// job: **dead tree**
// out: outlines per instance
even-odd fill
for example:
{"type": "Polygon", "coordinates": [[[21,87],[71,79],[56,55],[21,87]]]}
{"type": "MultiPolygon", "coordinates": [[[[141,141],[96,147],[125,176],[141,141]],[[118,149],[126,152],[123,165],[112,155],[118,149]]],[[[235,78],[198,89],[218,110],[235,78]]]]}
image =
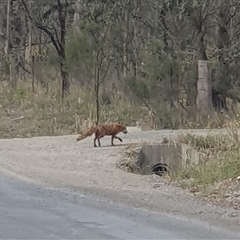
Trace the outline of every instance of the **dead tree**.
{"type": "Polygon", "coordinates": [[[61,93],[62,99],[66,93],[69,93],[69,75],[66,66],[66,59],[65,44],[66,30],[66,26],[67,10],[70,4],[67,0],[62,1],[60,0],[55,0],[55,4],[50,6],[50,8],[41,14],[42,16],[41,20],[38,20],[33,17],[29,8],[24,0],[22,0],[23,7],[28,17],[32,24],[36,26],[36,28],[45,33],[55,48],[57,52],[59,60],[59,66],[61,78],[61,93]],[[57,14],[53,16],[57,16],[54,26],[49,27],[45,20],[49,19],[52,14],[57,13],[57,14]]]}

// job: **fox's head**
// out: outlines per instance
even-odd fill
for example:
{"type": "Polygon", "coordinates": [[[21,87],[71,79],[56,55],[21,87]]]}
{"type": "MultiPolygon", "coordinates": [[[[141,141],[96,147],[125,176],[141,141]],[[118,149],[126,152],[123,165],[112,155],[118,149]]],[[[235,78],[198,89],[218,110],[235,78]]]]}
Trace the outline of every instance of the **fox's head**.
{"type": "Polygon", "coordinates": [[[127,129],[125,125],[123,125],[122,131],[124,134],[128,133],[127,129]]]}

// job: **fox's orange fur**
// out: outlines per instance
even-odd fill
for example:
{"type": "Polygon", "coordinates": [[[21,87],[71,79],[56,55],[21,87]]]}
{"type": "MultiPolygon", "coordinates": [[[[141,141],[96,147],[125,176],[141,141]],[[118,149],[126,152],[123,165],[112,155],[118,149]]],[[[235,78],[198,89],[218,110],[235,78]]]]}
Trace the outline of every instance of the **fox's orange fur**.
{"type": "Polygon", "coordinates": [[[121,138],[116,136],[118,133],[123,132],[125,135],[127,132],[127,130],[125,125],[117,123],[113,124],[103,124],[96,126],[92,127],[82,134],[79,135],[76,140],[79,141],[88,137],[95,133],[94,143],[94,147],[97,147],[96,142],[97,139],[98,141],[98,145],[101,146],[100,141],[100,139],[107,135],[111,136],[111,145],[114,146],[113,142],[114,138],[115,138],[122,142],[122,140],[121,138]]]}

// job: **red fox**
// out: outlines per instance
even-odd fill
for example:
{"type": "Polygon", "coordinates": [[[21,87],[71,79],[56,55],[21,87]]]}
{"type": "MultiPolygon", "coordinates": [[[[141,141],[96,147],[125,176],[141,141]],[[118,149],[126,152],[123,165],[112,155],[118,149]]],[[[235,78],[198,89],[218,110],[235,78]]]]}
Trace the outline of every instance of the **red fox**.
{"type": "Polygon", "coordinates": [[[101,146],[100,141],[100,139],[107,135],[112,136],[111,139],[111,145],[114,146],[115,146],[113,143],[114,138],[115,138],[122,142],[122,140],[121,138],[116,136],[118,133],[123,132],[124,134],[128,133],[125,125],[117,123],[113,124],[103,124],[96,126],[92,127],[82,134],[79,135],[76,140],[79,141],[86,138],[87,137],[91,136],[94,132],[95,134],[94,143],[94,147],[97,147],[96,142],[97,139],[98,141],[99,148],[101,146]]]}

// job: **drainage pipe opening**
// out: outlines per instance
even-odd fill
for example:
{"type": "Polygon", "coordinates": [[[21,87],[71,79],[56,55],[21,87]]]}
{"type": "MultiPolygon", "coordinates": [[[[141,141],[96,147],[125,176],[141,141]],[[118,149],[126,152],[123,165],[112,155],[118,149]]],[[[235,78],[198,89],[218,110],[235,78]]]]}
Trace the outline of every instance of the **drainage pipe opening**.
{"type": "Polygon", "coordinates": [[[169,174],[170,172],[168,167],[167,164],[163,163],[157,163],[159,164],[155,164],[152,168],[152,173],[153,173],[159,176],[162,176],[166,174],[169,174]]]}

